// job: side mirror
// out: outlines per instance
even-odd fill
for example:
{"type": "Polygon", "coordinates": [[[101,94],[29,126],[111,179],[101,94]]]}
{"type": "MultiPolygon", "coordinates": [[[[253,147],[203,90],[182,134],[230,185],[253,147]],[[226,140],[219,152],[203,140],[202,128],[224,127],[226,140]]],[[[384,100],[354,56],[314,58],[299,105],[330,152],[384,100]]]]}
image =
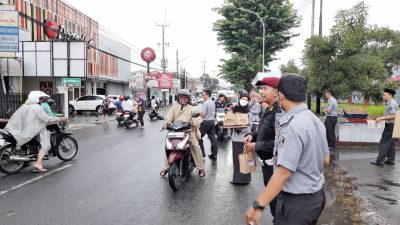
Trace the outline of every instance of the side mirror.
{"type": "Polygon", "coordinates": [[[195,112],[193,113],[192,114],[192,118],[196,118],[200,116],[200,113],[199,112],[195,112]]]}

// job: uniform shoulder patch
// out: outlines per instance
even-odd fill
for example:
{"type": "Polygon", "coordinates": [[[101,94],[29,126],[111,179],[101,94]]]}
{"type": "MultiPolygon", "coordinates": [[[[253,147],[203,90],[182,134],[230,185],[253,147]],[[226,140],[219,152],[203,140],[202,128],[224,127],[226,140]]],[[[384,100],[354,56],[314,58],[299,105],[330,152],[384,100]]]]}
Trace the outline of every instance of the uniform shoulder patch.
{"type": "Polygon", "coordinates": [[[278,125],[280,126],[278,127],[282,127],[286,126],[293,120],[294,116],[293,114],[292,116],[291,116],[287,118],[285,118],[287,119],[283,121],[279,121],[278,125]]]}

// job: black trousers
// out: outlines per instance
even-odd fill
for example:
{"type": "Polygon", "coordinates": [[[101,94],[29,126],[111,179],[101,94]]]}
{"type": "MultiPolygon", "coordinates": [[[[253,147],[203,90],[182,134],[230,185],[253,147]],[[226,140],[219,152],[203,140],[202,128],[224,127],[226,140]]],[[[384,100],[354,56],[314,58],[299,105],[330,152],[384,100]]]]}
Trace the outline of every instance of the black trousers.
{"type": "MultiPolygon", "coordinates": [[[[262,165],[263,178],[264,180],[264,184],[266,187],[273,174],[273,166],[265,165],[266,164],[262,165]]],[[[269,203],[270,209],[271,214],[275,217],[275,212],[276,204],[277,200],[275,199],[269,203]]]]}
{"type": "Polygon", "coordinates": [[[205,153],[203,141],[203,137],[207,134],[208,137],[211,143],[211,154],[215,156],[217,156],[218,152],[217,139],[216,140],[215,125],[215,121],[213,120],[204,120],[201,124],[201,125],[199,129],[200,130],[202,139],[199,142],[202,152],[204,158],[205,154],[205,153]]]}
{"type": "Polygon", "coordinates": [[[139,112],[138,114],[138,118],[141,125],[142,126],[144,126],[144,118],[143,120],[145,112],[139,112]]]}
{"type": "Polygon", "coordinates": [[[328,145],[331,148],[335,148],[336,146],[336,135],[335,130],[337,122],[337,117],[333,116],[327,116],[324,124],[325,124],[326,129],[326,133],[328,145]]]}
{"type": "Polygon", "coordinates": [[[312,194],[302,194],[298,195],[282,192],[278,195],[276,208],[275,225],[317,225],[318,220],[320,216],[325,205],[325,200],[326,200],[324,191],[321,190],[317,192],[312,194]]]}
{"type": "Polygon", "coordinates": [[[377,162],[381,163],[387,161],[385,160],[391,161],[395,161],[395,142],[393,138],[392,137],[394,126],[394,124],[385,124],[385,126],[381,139],[379,143],[379,154],[377,158],[377,162]]]}

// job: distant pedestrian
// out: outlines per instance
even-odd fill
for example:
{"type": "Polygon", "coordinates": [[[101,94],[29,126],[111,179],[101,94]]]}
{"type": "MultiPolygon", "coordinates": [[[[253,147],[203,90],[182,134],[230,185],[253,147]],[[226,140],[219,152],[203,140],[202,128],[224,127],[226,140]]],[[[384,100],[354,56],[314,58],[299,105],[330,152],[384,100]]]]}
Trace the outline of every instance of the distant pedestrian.
{"type": "Polygon", "coordinates": [[[278,130],[274,152],[274,173],[266,187],[246,213],[246,224],[260,224],[260,219],[262,215],[262,211],[273,199],[277,197],[277,204],[275,210],[275,225],[316,225],[324,207],[325,203],[325,194],[323,189],[324,181],[323,169],[329,162],[329,151],[326,136],[326,131],[324,126],[320,120],[308,109],[305,103],[307,87],[306,81],[303,77],[296,75],[285,75],[281,77],[278,88],[278,102],[286,113],[278,122],[278,130]]]}
{"type": "Polygon", "coordinates": [[[336,134],[335,130],[337,122],[338,109],[338,105],[337,101],[333,96],[333,92],[328,90],[325,94],[326,99],[328,99],[328,103],[326,107],[325,106],[324,111],[326,115],[325,123],[324,124],[326,128],[326,133],[328,144],[330,150],[334,149],[336,146],[336,134]]]}
{"type": "Polygon", "coordinates": [[[103,101],[101,106],[102,110],[101,108],[102,114],[102,120],[103,122],[107,122],[108,118],[108,115],[110,111],[110,99],[107,95],[106,97],[103,101]]]}
{"type": "MultiPolygon", "coordinates": [[[[201,136],[202,138],[207,134],[208,137],[211,143],[211,153],[209,156],[210,159],[215,160],[217,159],[218,151],[215,129],[215,112],[216,114],[215,103],[212,101],[211,96],[211,91],[209,90],[204,90],[202,94],[203,95],[203,99],[204,101],[202,105],[201,116],[203,117],[203,121],[201,124],[200,128],[201,136]]],[[[204,148],[203,139],[202,139],[199,142],[202,152],[204,158],[205,156],[205,152],[204,148]]]]}
{"type": "MultiPolygon", "coordinates": [[[[234,166],[233,180],[230,182],[233,184],[247,184],[251,182],[251,173],[243,174],[240,172],[239,155],[243,153],[244,147],[244,138],[247,133],[251,132],[250,126],[246,128],[237,129],[233,129],[232,144],[233,168],[234,166]]],[[[250,110],[249,109],[249,102],[250,98],[248,94],[242,91],[240,98],[239,104],[232,108],[233,113],[237,113],[249,115],[250,110]]]]}
{"type": "Polygon", "coordinates": [[[144,127],[144,121],[143,117],[144,119],[145,109],[146,111],[145,106],[145,102],[143,98],[142,99],[138,93],[136,96],[136,101],[138,106],[137,111],[138,109],[138,117],[140,122],[140,126],[139,127],[143,129],[144,127]]]}
{"type": "Polygon", "coordinates": [[[387,104],[385,109],[384,116],[376,118],[376,122],[385,121],[385,127],[381,139],[379,143],[379,154],[376,161],[370,163],[376,165],[385,165],[383,164],[394,165],[395,163],[395,142],[393,138],[392,138],[394,126],[394,122],[396,113],[399,109],[398,104],[393,97],[396,93],[394,90],[386,88],[384,89],[383,98],[384,102],[387,104]]]}
{"type": "Polygon", "coordinates": [[[256,92],[252,91],[250,94],[251,102],[249,103],[250,111],[250,119],[251,127],[252,131],[256,131],[260,120],[261,109],[260,100],[261,97],[256,92]]]}

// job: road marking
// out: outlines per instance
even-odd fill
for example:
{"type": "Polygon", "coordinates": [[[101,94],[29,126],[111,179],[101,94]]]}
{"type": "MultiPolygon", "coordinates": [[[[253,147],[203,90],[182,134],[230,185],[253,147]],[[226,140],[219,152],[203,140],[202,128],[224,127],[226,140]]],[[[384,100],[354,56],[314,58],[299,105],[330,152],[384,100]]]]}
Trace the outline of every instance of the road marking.
{"type": "Polygon", "coordinates": [[[68,168],[72,166],[72,164],[68,164],[55,170],[34,178],[23,183],[6,190],[0,192],[0,196],[8,193],[15,190],[25,186],[34,182],[41,179],[51,175],[52,174],[63,170],[68,168]]]}
{"type": "Polygon", "coordinates": [[[105,149],[92,155],[91,158],[93,158],[99,156],[99,155],[108,151],[112,149],[107,149],[109,148],[105,149]]]}

